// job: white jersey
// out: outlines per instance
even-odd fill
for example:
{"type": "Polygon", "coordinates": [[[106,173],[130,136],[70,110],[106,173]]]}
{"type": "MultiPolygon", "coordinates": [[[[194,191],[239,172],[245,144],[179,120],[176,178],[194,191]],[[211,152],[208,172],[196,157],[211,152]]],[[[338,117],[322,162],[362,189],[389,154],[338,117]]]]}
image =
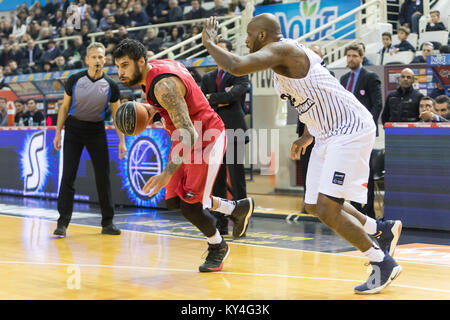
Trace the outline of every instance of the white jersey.
{"type": "Polygon", "coordinates": [[[358,101],[354,95],[343,87],[336,78],[332,76],[324,66],[321,58],[311,50],[293,39],[282,39],[281,41],[292,42],[306,53],[310,63],[310,67],[306,77],[299,79],[286,77],[273,72],[274,88],[283,100],[290,100],[291,104],[297,109],[300,121],[306,125],[311,135],[320,140],[324,140],[332,136],[353,134],[362,131],[373,130],[375,126],[371,113],[358,101]]]}

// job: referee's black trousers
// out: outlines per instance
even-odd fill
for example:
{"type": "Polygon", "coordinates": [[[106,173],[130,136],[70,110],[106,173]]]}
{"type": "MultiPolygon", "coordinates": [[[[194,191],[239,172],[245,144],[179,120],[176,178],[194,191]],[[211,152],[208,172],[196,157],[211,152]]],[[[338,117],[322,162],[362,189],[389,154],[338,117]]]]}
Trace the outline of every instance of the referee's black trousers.
{"type": "Polygon", "coordinates": [[[69,115],[65,123],[65,131],[63,147],[63,171],[58,198],[58,208],[59,214],[58,225],[68,226],[72,216],[74,199],[75,192],[74,185],[82,152],[85,146],[91,158],[94,170],[98,197],[101,209],[102,217],[101,225],[104,227],[112,223],[114,212],[114,208],[111,195],[111,185],[109,175],[110,171],[109,162],[109,156],[104,122],[90,122],[78,120],[69,115]]]}

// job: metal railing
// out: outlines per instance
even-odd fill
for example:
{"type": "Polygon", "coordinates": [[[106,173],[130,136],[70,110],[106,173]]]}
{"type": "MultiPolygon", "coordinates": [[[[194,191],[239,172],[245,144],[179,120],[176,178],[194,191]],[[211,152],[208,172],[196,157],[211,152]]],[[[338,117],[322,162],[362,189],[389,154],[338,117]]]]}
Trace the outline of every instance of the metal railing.
{"type": "Polygon", "coordinates": [[[337,24],[354,15],[356,18],[335,30],[320,37],[316,40],[311,42],[311,44],[319,44],[324,55],[323,59],[330,63],[336,61],[344,55],[345,47],[350,44],[359,42],[361,38],[369,34],[370,30],[366,34],[362,34],[362,21],[365,20],[366,24],[370,21],[371,24],[381,22],[385,23],[387,21],[386,0],[372,0],[350,11],[334,20],[327,23],[305,34],[296,40],[300,42],[304,41],[309,38],[312,38],[323,31],[330,28],[335,28],[337,24]],[[336,37],[334,35],[351,27],[354,25],[353,29],[336,37]],[[355,35],[355,39],[344,39],[353,34],[355,35]]]}
{"type": "MultiPolygon", "coordinates": [[[[208,52],[203,47],[202,43],[195,42],[203,36],[200,32],[199,34],[187,39],[164,50],[154,55],[149,59],[156,59],[161,58],[167,55],[170,59],[178,59],[184,55],[184,59],[189,59],[194,58],[202,54],[208,52]],[[193,44],[190,48],[177,54],[173,53],[176,51],[190,44],[193,44]],[[186,54],[191,52],[195,53],[186,56],[186,54]]],[[[232,42],[235,41],[237,36],[239,32],[241,17],[240,16],[237,16],[227,19],[223,22],[218,25],[221,29],[221,35],[226,39],[232,42]],[[228,28],[229,25],[234,24],[233,28],[228,28]]]]}

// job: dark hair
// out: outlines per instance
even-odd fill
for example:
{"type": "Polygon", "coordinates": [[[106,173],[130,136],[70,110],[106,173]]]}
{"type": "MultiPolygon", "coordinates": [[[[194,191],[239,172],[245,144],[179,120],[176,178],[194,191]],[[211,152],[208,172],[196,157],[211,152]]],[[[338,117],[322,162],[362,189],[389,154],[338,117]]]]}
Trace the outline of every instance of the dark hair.
{"type": "Polygon", "coordinates": [[[348,46],[345,49],[345,54],[347,54],[347,51],[350,50],[358,51],[358,52],[360,56],[364,56],[363,46],[362,48],[361,44],[353,44],[348,46]]]}
{"type": "Polygon", "coordinates": [[[400,31],[404,32],[407,36],[408,35],[410,34],[410,29],[406,27],[401,26],[401,28],[400,26],[397,30],[397,33],[400,31]]]}
{"type": "Polygon", "coordinates": [[[232,43],[228,40],[224,39],[221,39],[217,42],[220,43],[225,43],[228,50],[231,51],[232,51],[233,47],[232,43]]]}
{"type": "Polygon", "coordinates": [[[450,46],[446,45],[444,45],[440,47],[439,50],[439,51],[441,54],[450,53],[450,46]]]}
{"type": "Polygon", "coordinates": [[[389,37],[392,41],[392,34],[389,32],[383,32],[382,35],[382,37],[385,36],[389,37]]]}
{"type": "Polygon", "coordinates": [[[450,106],[450,98],[448,96],[444,95],[439,95],[441,96],[436,97],[435,102],[440,104],[445,103],[447,103],[448,106],[450,106]]]}
{"type": "Polygon", "coordinates": [[[425,100],[429,100],[432,101],[432,105],[434,106],[435,105],[435,101],[432,97],[428,96],[424,96],[419,100],[421,101],[425,100]]]}
{"type": "Polygon", "coordinates": [[[114,51],[113,56],[114,60],[127,56],[131,59],[135,61],[139,60],[140,58],[144,58],[147,63],[147,50],[145,46],[140,42],[136,40],[127,38],[127,39],[122,40],[114,51]]]}

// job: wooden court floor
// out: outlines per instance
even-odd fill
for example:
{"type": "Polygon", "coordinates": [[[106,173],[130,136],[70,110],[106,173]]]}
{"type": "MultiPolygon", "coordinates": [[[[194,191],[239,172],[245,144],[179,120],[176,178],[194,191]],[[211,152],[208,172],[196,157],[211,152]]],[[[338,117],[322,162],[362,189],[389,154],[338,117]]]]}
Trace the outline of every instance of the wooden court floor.
{"type": "Polygon", "coordinates": [[[336,254],[229,243],[231,251],[222,272],[205,274],[197,271],[198,265],[203,262],[202,254],[206,249],[206,241],[133,231],[123,230],[120,236],[101,235],[98,227],[71,224],[68,230],[68,237],[64,239],[52,238],[55,222],[42,219],[17,217],[0,215],[0,299],[5,300],[47,299],[51,300],[68,299],[100,300],[109,299],[210,300],[220,299],[231,300],[279,300],[328,299],[337,300],[450,299],[450,266],[405,262],[399,262],[403,268],[402,275],[380,294],[364,296],[353,294],[353,288],[368,279],[366,259],[350,255],[336,254]]]}

